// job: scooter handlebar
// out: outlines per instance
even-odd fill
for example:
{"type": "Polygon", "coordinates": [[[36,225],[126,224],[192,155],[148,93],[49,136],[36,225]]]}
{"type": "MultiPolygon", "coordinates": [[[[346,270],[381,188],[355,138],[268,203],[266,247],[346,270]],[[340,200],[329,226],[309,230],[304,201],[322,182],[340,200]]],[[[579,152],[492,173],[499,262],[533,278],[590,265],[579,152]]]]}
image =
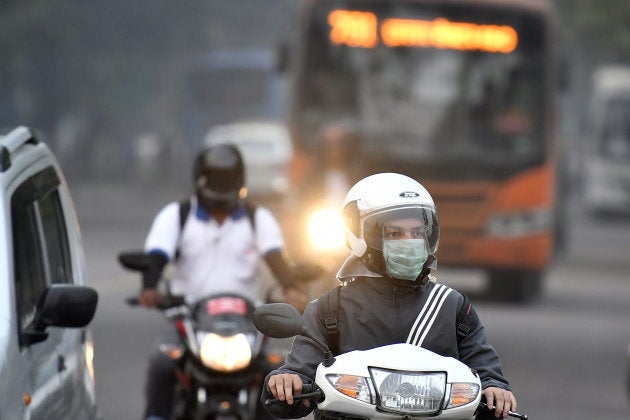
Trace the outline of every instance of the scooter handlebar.
{"type": "MultiPolygon", "coordinates": [[[[303,384],[302,393],[293,396],[294,401],[305,399],[312,399],[321,400],[322,396],[322,392],[317,386],[316,384],[303,384]]],[[[526,414],[522,414],[515,412],[509,411],[508,414],[510,417],[514,417],[523,420],[528,420],[528,416],[526,414]]],[[[275,399],[267,399],[264,403],[265,406],[269,406],[275,404],[283,402],[283,401],[273,398],[275,399]]],[[[481,402],[478,407],[489,411],[494,411],[494,409],[489,408],[485,402],[481,402]]]]}
{"type": "MultiPolygon", "coordinates": [[[[516,412],[509,411],[508,414],[511,417],[520,418],[518,419],[524,420],[528,420],[528,416],[525,414],[520,414],[516,412]]],[[[488,407],[488,405],[484,402],[479,403],[479,408],[481,408],[485,410],[494,412],[494,409],[488,407]]]]}
{"type": "MultiPolygon", "coordinates": [[[[293,398],[296,402],[297,400],[310,399],[321,400],[322,394],[321,390],[317,386],[316,384],[303,384],[302,393],[294,395],[293,398]]],[[[267,399],[264,403],[265,406],[269,406],[280,403],[285,402],[278,399],[275,398],[271,399],[267,399]]]]}

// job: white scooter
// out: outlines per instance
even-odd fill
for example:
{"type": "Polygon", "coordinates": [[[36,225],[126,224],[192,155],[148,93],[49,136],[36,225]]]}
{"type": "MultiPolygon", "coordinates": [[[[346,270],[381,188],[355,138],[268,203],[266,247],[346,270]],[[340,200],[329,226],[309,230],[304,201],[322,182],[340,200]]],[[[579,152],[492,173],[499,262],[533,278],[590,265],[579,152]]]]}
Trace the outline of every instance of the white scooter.
{"type": "MultiPolygon", "coordinates": [[[[302,317],[294,307],[280,302],[261,306],[254,312],[254,324],[262,332],[270,337],[285,338],[301,335],[318,342],[325,350],[323,362],[317,368],[314,385],[305,384],[302,394],[293,396],[295,400],[309,399],[315,403],[323,418],[362,420],[360,419],[418,419],[430,417],[434,419],[475,419],[479,412],[489,410],[481,400],[481,384],[478,374],[456,359],[441,356],[420,347],[404,343],[385,346],[363,351],[353,351],[334,357],[327,347],[313,338],[305,331],[302,317]]],[[[510,412],[510,416],[527,420],[526,415],[510,412]]],[[[277,400],[267,400],[266,405],[281,403],[277,400]]]]}

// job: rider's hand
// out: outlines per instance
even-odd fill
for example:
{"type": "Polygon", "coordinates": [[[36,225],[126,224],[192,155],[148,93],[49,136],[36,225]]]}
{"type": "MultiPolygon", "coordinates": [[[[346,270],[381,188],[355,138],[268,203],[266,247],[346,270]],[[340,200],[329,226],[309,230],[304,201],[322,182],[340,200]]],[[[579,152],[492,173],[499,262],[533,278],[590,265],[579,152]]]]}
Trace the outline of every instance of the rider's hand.
{"type": "Polygon", "coordinates": [[[162,300],[162,296],[158,290],[154,288],[147,288],[142,290],[139,296],[139,300],[140,304],[146,307],[154,307],[160,304],[162,300]]]}
{"type": "Polygon", "coordinates": [[[488,408],[495,410],[495,417],[500,418],[500,417],[504,418],[508,417],[508,411],[516,411],[517,407],[517,402],[512,392],[496,387],[488,387],[483,390],[482,394],[485,398],[488,408]]]}
{"type": "Polygon", "coordinates": [[[290,304],[296,308],[301,313],[303,313],[309,301],[307,293],[298,289],[293,287],[283,289],[283,298],[285,302],[290,304]]]}
{"type": "MultiPolygon", "coordinates": [[[[303,385],[302,380],[299,375],[285,373],[283,374],[278,374],[270,376],[267,385],[270,391],[274,397],[291,405],[294,403],[293,395],[301,394],[303,385]]],[[[309,407],[311,402],[307,399],[302,400],[305,407],[309,407]]]]}

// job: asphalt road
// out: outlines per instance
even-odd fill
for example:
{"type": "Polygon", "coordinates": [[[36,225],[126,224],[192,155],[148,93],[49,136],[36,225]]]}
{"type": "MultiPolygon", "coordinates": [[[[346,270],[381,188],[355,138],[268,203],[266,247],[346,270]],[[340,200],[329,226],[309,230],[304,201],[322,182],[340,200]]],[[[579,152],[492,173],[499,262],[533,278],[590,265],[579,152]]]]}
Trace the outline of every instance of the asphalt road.
{"type": "MultiPolygon", "coordinates": [[[[441,269],[438,273],[441,281],[459,288],[472,295],[478,312],[486,326],[489,339],[503,359],[505,374],[509,377],[519,402],[519,410],[528,414],[530,419],[561,420],[628,419],[630,406],[624,389],[630,339],[630,220],[595,221],[574,210],[568,255],[550,269],[543,298],[529,305],[510,305],[483,300],[483,278],[478,273],[441,269]]],[[[163,321],[158,313],[126,306],[124,298],[138,291],[138,279],[117,265],[116,253],[141,247],[153,216],[167,201],[181,198],[188,194],[185,187],[162,187],[158,191],[147,185],[71,185],[82,229],[90,282],[99,292],[99,307],[93,324],[97,397],[105,419],[140,419],[142,414],[144,373],[147,355],[163,321]]]]}

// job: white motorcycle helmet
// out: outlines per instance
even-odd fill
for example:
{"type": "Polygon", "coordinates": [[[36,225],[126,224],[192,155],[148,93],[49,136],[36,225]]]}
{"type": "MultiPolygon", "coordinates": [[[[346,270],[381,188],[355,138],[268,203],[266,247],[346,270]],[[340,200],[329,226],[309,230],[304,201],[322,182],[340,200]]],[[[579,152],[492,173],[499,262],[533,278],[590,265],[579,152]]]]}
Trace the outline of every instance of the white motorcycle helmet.
{"type": "Polygon", "coordinates": [[[419,183],[410,177],[395,173],[380,173],[363,178],[351,188],[344,199],[342,213],[345,227],[346,243],[354,255],[362,260],[370,270],[389,277],[402,278],[415,281],[416,277],[399,276],[392,273],[383,252],[388,238],[391,233],[384,231],[395,221],[411,219],[415,227],[414,236],[423,240],[424,261],[421,262],[421,269],[428,255],[432,255],[437,251],[439,239],[439,223],[435,204],[429,192],[419,183]]]}

